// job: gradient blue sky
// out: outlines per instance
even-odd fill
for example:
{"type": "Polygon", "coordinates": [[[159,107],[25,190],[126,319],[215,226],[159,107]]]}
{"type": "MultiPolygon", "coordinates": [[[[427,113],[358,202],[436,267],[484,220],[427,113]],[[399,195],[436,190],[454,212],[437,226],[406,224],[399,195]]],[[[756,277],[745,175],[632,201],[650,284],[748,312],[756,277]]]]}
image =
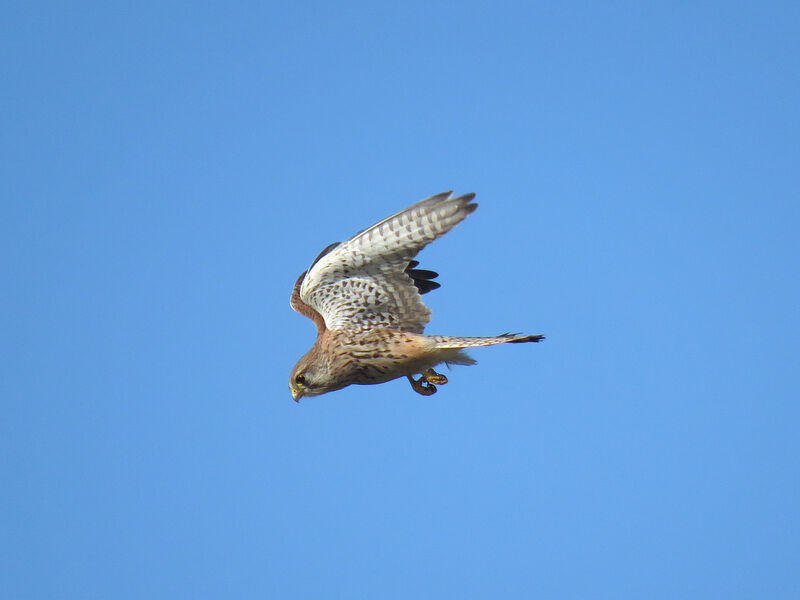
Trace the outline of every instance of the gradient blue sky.
{"type": "Polygon", "coordinates": [[[0,512],[0,595],[4,598],[800,598],[800,460],[798,388],[800,220],[800,9],[791,2],[330,3],[7,3],[2,11],[0,288],[2,505],[0,512]],[[479,366],[451,370],[451,382],[430,399],[414,394],[405,381],[348,389],[295,405],[287,389],[288,370],[314,339],[313,325],[287,307],[291,284],[321,248],[424,196],[450,188],[478,193],[479,211],[420,255],[424,267],[440,271],[443,288],[429,295],[433,332],[476,335],[512,330],[547,333],[546,344],[476,350],[479,366]]]}

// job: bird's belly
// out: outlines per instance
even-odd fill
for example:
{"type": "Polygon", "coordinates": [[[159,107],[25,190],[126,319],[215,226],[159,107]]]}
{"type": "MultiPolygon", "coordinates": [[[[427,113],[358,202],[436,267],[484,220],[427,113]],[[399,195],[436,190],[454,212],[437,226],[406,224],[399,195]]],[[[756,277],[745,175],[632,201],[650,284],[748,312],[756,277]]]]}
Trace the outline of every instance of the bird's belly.
{"type": "Polygon", "coordinates": [[[353,383],[368,384],[385,382],[403,376],[421,372],[432,366],[436,360],[418,342],[411,333],[397,336],[381,337],[377,339],[370,339],[365,344],[363,339],[358,343],[349,346],[348,353],[353,359],[351,365],[354,370],[353,383]]]}

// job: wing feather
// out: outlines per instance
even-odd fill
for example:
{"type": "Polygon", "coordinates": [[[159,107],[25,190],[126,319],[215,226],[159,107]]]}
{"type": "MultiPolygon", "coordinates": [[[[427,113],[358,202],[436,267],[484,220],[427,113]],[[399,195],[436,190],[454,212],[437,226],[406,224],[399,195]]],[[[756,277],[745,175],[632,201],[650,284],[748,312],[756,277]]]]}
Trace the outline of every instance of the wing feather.
{"type": "MultiPolygon", "coordinates": [[[[430,309],[423,304],[414,276],[406,272],[417,253],[426,245],[451,229],[477,208],[477,204],[473,203],[474,193],[452,198],[452,192],[445,192],[422,200],[357,233],[342,243],[326,248],[309,269],[300,286],[299,295],[302,302],[321,315],[327,328],[360,331],[375,327],[391,327],[420,334],[430,317],[430,309]]],[[[432,272],[422,271],[420,279],[427,281],[432,272]]],[[[427,282],[425,292],[439,286],[433,282],[427,282]]]]}

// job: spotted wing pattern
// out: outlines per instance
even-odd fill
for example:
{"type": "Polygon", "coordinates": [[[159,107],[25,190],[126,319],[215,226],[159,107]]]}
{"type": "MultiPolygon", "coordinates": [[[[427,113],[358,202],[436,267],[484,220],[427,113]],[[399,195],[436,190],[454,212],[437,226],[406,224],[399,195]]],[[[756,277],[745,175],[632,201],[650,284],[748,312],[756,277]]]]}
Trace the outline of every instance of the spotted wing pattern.
{"type": "Polygon", "coordinates": [[[430,318],[430,311],[421,300],[420,291],[429,291],[439,285],[431,281],[433,272],[414,269],[416,262],[412,260],[423,247],[455,226],[478,206],[472,202],[474,194],[452,197],[452,192],[445,192],[422,200],[356,234],[344,242],[330,246],[314,262],[302,281],[299,292],[300,299],[321,315],[328,329],[358,332],[378,327],[386,327],[420,334],[430,318]]]}

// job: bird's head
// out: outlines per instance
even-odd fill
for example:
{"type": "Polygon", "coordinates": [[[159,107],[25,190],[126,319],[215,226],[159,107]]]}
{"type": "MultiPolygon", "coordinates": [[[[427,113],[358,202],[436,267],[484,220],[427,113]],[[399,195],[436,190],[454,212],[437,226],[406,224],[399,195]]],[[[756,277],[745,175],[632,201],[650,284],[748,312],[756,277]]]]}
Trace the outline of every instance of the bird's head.
{"type": "Polygon", "coordinates": [[[307,353],[300,358],[291,371],[289,379],[289,388],[293,399],[297,402],[302,396],[314,396],[338,389],[345,386],[336,380],[332,366],[324,353],[319,352],[316,343],[307,353]]]}

